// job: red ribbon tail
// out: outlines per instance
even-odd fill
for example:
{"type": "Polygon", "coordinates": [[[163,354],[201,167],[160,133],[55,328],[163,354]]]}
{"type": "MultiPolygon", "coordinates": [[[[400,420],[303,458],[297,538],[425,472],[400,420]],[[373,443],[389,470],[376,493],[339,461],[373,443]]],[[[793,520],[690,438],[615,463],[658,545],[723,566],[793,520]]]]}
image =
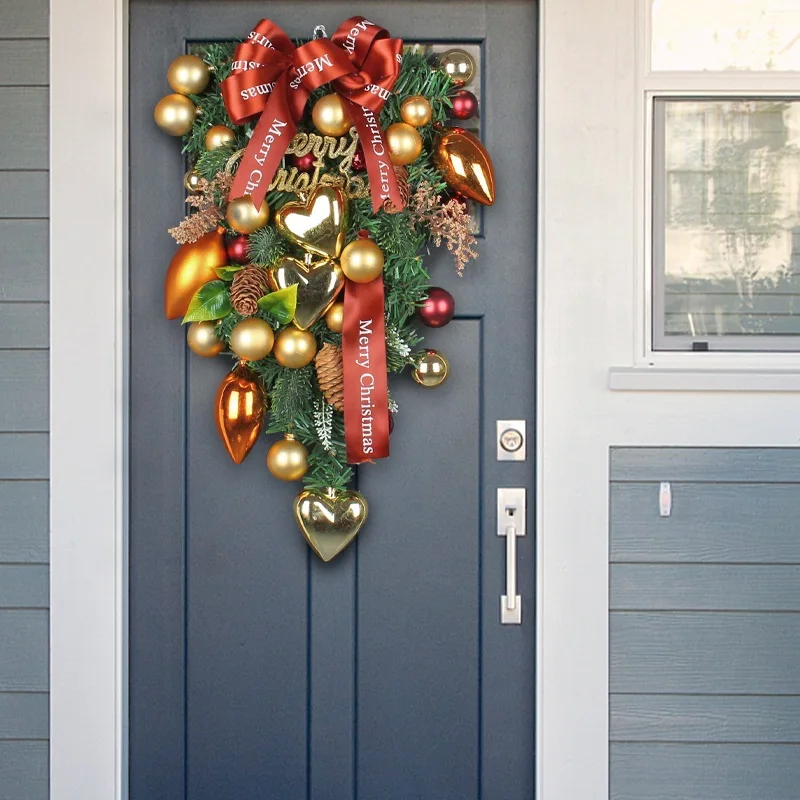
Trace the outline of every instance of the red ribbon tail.
{"type": "Polygon", "coordinates": [[[343,334],[344,417],[347,463],[357,464],[389,456],[389,422],[384,311],[384,292],[383,279],[379,277],[368,283],[358,283],[347,281],[345,289],[343,334]]]}

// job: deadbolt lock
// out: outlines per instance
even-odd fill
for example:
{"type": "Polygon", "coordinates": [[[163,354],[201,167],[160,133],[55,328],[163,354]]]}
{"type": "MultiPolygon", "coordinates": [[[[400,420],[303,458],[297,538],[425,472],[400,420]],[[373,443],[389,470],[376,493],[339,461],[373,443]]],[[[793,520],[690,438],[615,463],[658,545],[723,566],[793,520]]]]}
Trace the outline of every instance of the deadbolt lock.
{"type": "Polygon", "coordinates": [[[526,461],[526,420],[497,420],[497,461],[526,461]]]}

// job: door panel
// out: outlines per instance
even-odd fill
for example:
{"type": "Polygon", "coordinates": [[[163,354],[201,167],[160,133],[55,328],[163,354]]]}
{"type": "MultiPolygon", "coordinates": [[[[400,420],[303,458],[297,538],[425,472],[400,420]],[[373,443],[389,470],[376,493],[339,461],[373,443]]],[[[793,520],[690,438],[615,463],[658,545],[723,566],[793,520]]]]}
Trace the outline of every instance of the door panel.
{"type": "Polygon", "coordinates": [[[249,798],[528,800],[534,796],[534,626],[533,445],[526,463],[496,462],[495,419],[526,418],[532,433],[535,362],[535,4],[522,2],[227,3],[131,1],[131,633],[130,780],[132,800],[249,798]],[[421,389],[406,376],[392,381],[391,390],[399,405],[390,460],[358,469],[357,486],[370,500],[370,518],[352,547],[329,565],[316,560],[295,527],[290,508],[298,487],[271,480],[264,466],[265,442],[239,467],[228,460],[213,425],[213,399],[227,362],[188,357],[181,333],[161,317],[163,274],[175,248],[164,230],[181,217],[183,164],[177,145],[152,124],[152,106],[167,90],[166,65],[191,42],[242,37],[262,15],[274,19],[293,36],[307,36],[317,23],[332,31],[343,18],[364,12],[407,41],[481,43],[481,134],[496,161],[498,202],[483,214],[480,259],[458,280],[446,250],[426,259],[434,283],[446,286],[456,297],[458,316],[446,329],[427,332],[426,341],[451,360],[451,378],[434,392],[421,389]],[[525,486],[528,490],[528,536],[518,544],[523,625],[499,625],[499,600],[505,582],[505,542],[496,535],[496,487],[525,486]]]}

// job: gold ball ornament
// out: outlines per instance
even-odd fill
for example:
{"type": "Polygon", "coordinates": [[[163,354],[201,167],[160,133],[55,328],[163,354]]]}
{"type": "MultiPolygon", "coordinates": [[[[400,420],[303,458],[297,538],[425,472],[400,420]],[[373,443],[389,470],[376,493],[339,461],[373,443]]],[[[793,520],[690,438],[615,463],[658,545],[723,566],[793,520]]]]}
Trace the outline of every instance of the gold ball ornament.
{"type": "Polygon", "coordinates": [[[344,274],[348,279],[357,283],[368,283],[381,275],[384,265],[384,255],[376,243],[367,238],[359,238],[345,246],[340,257],[340,265],[344,274]]]}
{"type": "Polygon", "coordinates": [[[421,153],[423,144],[422,139],[416,128],[405,122],[400,122],[390,125],[386,130],[386,139],[391,161],[395,165],[407,165],[413,162],[421,153]]]}
{"type": "Polygon", "coordinates": [[[249,234],[265,226],[269,219],[270,209],[265,199],[260,208],[256,209],[249,194],[235,199],[229,202],[226,211],[226,220],[233,229],[240,233],[249,234]]]}
{"type": "Polygon", "coordinates": [[[224,125],[213,125],[207,132],[204,139],[204,143],[206,150],[213,150],[230,143],[235,140],[235,135],[232,129],[224,125]]]}
{"type": "Polygon", "coordinates": [[[446,358],[434,350],[427,350],[417,361],[416,366],[412,373],[414,380],[419,384],[427,388],[432,388],[440,385],[447,379],[449,372],[449,363],[446,358]]]}
{"type": "Polygon", "coordinates": [[[305,446],[290,434],[286,434],[284,439],[276,442],[269,449],[266,459],[267,468],[274,477],[286,481],[293,481],[302,478],[308,470],[308,451],[305,446]]]}
{"type": "Polygon", "coordinates": [[[291,326],[284,329],[277,335],[274,345],[274,356],[281,365],[288,368],[301,368],[311,363],[317,351],[317,344],[314,336],[311,332],[291,326]]]}
{"type": "Polygon", "coordinates": [[[257,317],[249,317],[239,322],[232,330],[230,336],[230,346],[232,351],[243,360],[256,361],[266,357],[272,350],[275,339],[273,330],[268,323],[257,317]]]}
{"type": "Polygon", "coordinates": [[[340,302],[335,302],[329,309],[325,316],[325,321],[329,330],[335,333],[341,333],[343,328],[344,303],[340,302]]]}
{"type": "Polygon", "coordinates": [[[456,86],[461,87],[469,85],[474,80],[476,69],[476,64],[474,58],[466,51],[460,48],[452,48],[443,53],[439,59],[439,66],[450,78],[456,86]]]}
{"type": "Polygon", "coordinates": [[[315,126],[321,133],[335,137],[344,135],[353,124],[341,98],[336,94],[328,94],[320,98],[315,104],[312,110],[312,120],[315,126]]]}
{"type": "Polygon", "coordinates": [[[194,193],[198,191],[203,177],[193,169],[185,173],[183,181],[183,185],[187,192],[194,193]]]}
{"type": "Polygon", "coordinates": [[[224,348],[224,343],[216,336],[216,324],[212,321],[202,321],[192,323],[188,328],[186,333],[187,343],[191,350],[196,354],[203,357],[212,357],[218,355],[224,348]]]}
{"type": "Polygon", "coordinates": [[[168,68],[167,79],[172,89],[181,95],[198,94],[204,91],[210,81],[210,72],[209,67],[202,59],[195,55],[186,54],[178,57],[172,61],[168,68]]]}
{"type": "Polygon", "coordinates": [[[173,136],[182,136],[190,131],[198,111],[190,99],[181,94],[171,94],[162,98],[157,104],[154,110],[154,118],[156,123],[163,132],[173,136]]]}
{"type": "Polygon", "coordinates": [[[424,126],[430,122],[432,115],[432,108],[430,103],[424,96],[419,95],[409,97],[402,102],[400,109],[401,119],[406,123],[416,128],[424,126]]]}

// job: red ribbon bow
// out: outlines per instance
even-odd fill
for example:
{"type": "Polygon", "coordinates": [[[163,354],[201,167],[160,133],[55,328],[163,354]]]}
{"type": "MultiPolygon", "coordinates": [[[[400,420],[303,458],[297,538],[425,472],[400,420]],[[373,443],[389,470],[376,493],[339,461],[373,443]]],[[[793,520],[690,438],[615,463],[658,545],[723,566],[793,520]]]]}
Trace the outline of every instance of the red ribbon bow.
{"type": "Polygon", "coordinates": [[[260,207],[280,161],[295,133],[310,93],[320,86],[330,82],[343,101],[361,139],[372,193],[373,211],[377,211],[386,199],[401,208],[405,205],[399,192],[378,116],[398,76],[402,60],[402,40],[391,38],[388,31],[358,15],[343,22],[331,39],[317,38],[297,48],[281,28],[269,20],[261,20],[245,41],[236,48],[232,74],[222,82],[222,95],[230,118],[236,125],[260,117],[239,167],[229,197],[251,196],[255,206],[260,207]]]}

